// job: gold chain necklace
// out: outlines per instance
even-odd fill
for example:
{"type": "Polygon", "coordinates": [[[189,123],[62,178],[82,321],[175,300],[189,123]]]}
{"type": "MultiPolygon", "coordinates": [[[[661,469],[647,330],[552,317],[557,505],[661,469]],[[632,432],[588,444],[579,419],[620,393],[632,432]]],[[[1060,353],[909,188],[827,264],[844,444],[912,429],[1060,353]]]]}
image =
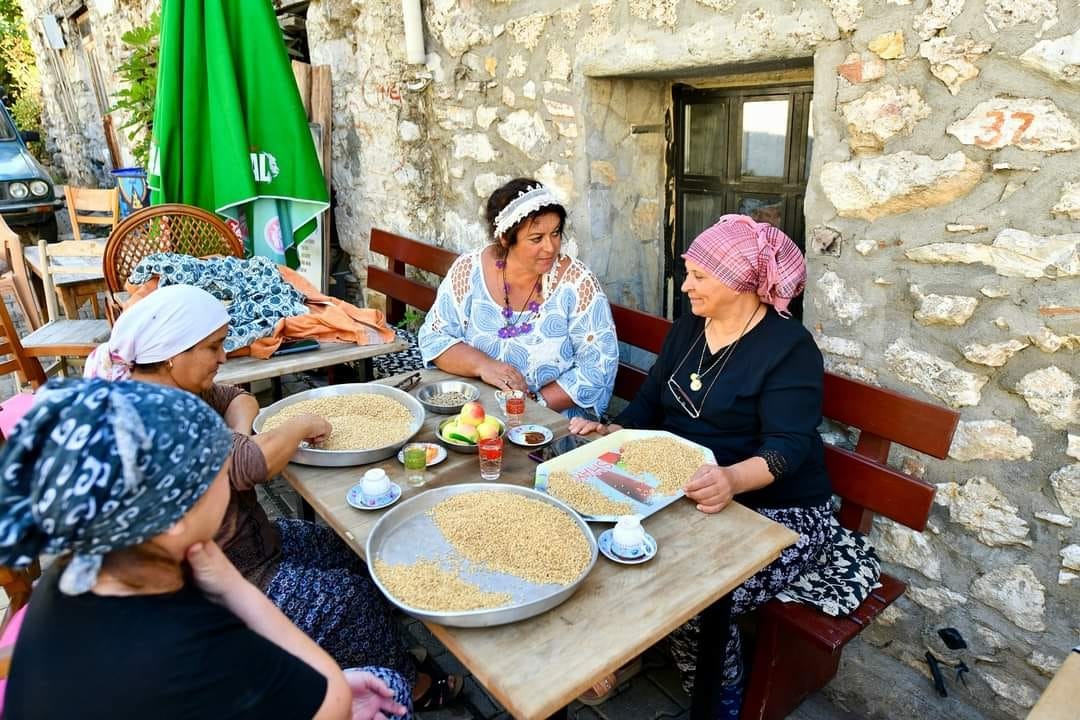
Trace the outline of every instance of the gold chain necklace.
{"type": "MultiPolygon", "coordinates": [[[[721,374],[725,365],[756,315],[760,306],[760,302],[752,312],[742,330],[734,342],[728,345],[706,370],[702,371],[705,352],[708,345],[706,335],[708,324],[707,321],[699,339],[703,341],[697,372],[690,372],[690,389],[694,392],[700,391],[703,386],[702,378],[714,369],[718,364],[723,363],[717,374],[717,378],[721,374]]],[[[683,363],[693,350],[693,344],[683,360],[683,363]]]]}

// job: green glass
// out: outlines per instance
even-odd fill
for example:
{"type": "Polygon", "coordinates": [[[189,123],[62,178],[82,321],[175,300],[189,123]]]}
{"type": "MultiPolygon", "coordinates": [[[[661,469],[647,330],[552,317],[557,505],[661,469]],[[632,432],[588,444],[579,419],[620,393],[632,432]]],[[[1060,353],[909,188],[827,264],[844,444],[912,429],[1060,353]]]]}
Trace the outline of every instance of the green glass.
{"type": "Polygon", "coordinates": [[[410,444],[405,447],[403,453],[404,466],[406,471],[406,476],[409,483],[415,486],[422,486],[425,481],[425,472],[427,461],[427,449],[425,445],[421,444],[410,444]]]}

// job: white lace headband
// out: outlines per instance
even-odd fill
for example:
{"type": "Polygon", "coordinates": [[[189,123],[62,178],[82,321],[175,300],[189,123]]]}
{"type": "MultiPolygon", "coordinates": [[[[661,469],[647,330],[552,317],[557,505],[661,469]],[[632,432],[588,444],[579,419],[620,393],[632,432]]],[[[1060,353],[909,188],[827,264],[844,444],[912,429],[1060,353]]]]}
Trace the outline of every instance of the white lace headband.
{"type": "Polygon", "coordinates": [[[544,207],[561,204],[552,192],[542,184],[537,184],[520,193],[501,210],[496,217],[495,226],[495,234],[496,238],[503,236],[515,225],[529,215],[544,207]]]}

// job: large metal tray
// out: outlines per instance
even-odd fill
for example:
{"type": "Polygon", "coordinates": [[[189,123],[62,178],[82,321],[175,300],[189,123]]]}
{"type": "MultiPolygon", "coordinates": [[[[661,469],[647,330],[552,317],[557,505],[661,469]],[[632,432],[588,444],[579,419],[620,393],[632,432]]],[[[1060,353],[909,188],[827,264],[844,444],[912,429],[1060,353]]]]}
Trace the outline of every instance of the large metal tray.
{"type": "Polygon", "coordinates": [[[253,422],[254,433],[260,433],[267,419],[284,408],[298,402],[320,398],[356,394],[371,394],[387,396],[401,403],[409,410],[413,417],[408,436],[399,442],[374,449],[350,451],[338,450],[323,450],[302,445],[292,458],[293,462],[314,466],[335,467],[353,466],[377,462],[393,456],[419,431],[425,421],[425,411],[418,401],[407,393],[389,386],[373,383],[353,383],[328,386],[305,391],[285,398],[261,410],[253,422]]]}
{"type": "MultiPolygon", "coordinates": [[[[682,489],[671,495],[654,495],[644,502],[619,492],[597,478],[595,474],[611,470],[655,488],[659,479],[648,473],[638,476],[633,475],[619,466],[612,466],[599,458],[607,452],[617,452],[627,442],[639,439],[662,437],[670,439],[698,448],[703,452],[706,463],[715,464],[715,455],[711,449],[666,431],[627,429],[621,429],[540,464],[536,469],[534,486],[538,491],[547,492],[548,478],[553,472],[561,470],[585,477],[585,481],[596,490],[612,500],[631,503],[630,513],[640,515],[645,518],[661,510],[684,496],[682,489]]],[[[580,514],[588,522],[618,522],[618,516],[580,514]]]]}
{"type": "Polygon", "coordinates": [[[540,614],[561,604],[574,593],[595,565],[598,550],[594,537],[587,524],[563,503],[545,494],[521,486],[491,483],[472,483],[449,486],[426,491],[398,505],[381,517],[369,535],[366,546],[366,556],[371,576],[384,595],[403,611],[421,620],[457,627],[485,627],[511,623],[540,614]],[[553,584],[535,584],[514,576],[473,567],[459,555],[445,539],[426,512],[445,499],[458,494],[492,491],[512,493],[545,502],[568,514],[589,542],[591,555],[588,565],[577,580],[568,586],[553,584]],[[452,557],[462,562],[461,577],[489,591],[510,592],[513,597],[513,604],[498,608],[456,612],[439,612],[415,608],[398,601],[379,581],[374,565],[376,558],[392,564],[410,564],[420,559],[437,560],[447,568],[452,557]]]}

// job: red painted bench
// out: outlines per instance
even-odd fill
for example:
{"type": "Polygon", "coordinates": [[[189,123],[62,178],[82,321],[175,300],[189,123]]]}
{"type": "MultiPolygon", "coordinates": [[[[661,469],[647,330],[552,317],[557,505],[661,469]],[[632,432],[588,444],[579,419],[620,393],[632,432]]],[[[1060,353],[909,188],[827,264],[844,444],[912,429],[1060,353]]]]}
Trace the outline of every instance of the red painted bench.
{"type": "MultiPolygon", "coordinates": [[[[875,513],[918,531],[924,530],[933,502],[934,486],[886,465],[892,442],[941,460],[947,456],[960,414],[952,410],[826,371],[824,385],[823,416],[861,431],[854,452],[826,444],[826,462],[835,495],[841,500],[838,522],[849,529],[869,532],[875,513]]],[[[827,684],[837,672],[842,648],[907,589],[905,583],[891,575],[882,574],[879,587],[851,615],[834,619],[807,605],[771,601],[759,611],[757,641],[742,713],[743,720],[778,720],[790,714],[806,696],[827,684]]],[[[391,260],[387,269],[368,266],[368,287],[387,295],[389,321],[401,320],[406,304],[427,311],[435,301],[435,287],[405,276],[408,265],[443,277],[458,254],[378,229],[371,230],[371,249],[391,260]]],[[[619,341],[657,354],[672,323],[668,319],[612,303],[612,311],[619,341]]],[[[647,375],[647,369],[621,362],[615,385],[615,395],[625,400],[634,397],[647,375]]]]}

